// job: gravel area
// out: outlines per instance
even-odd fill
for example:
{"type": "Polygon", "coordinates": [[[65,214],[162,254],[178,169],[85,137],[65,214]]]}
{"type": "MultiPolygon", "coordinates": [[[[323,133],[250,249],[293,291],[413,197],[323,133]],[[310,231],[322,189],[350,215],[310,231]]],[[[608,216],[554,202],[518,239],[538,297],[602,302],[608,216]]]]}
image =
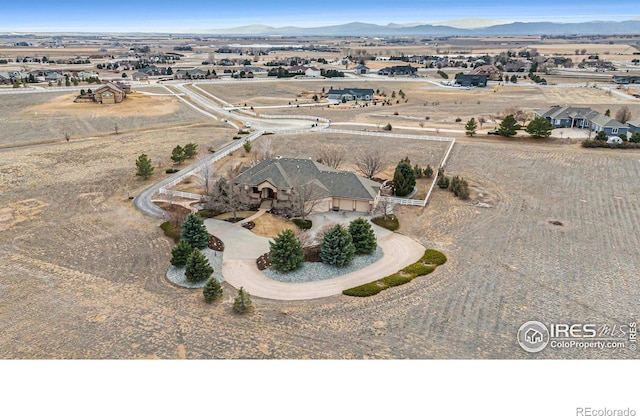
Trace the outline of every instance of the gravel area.
{"type": "Polygon", "coordinates": [[[357,271],[374,263],[381,259],[384,253],[382,249],[378,246],[375,252],[369,255],[357,255],[348,266],[339,268],[320,262],[305,262],[301,268],[292,272],[286,273],[280,273],[272,269],[267,269],[262,272],[269,278],[280,282],[293,283],[301,283],[331,279],[353,272],[357,271]]]}
{"type": "MultiPolygon", "coordinates": [[[[180,267],[170,266],[166,274],[168,280],[177,285],[188,288],[202,288],[206,285],[206,280],[198,283],[192,283],[187,281],[185,275],[185,267],[180,267]]],[[[214,270],[213,275],[221,284],[224,280],[222,273],[222,253],[217,252],[208,248],[206,248],[201,250],[201,251],[209,261],[209,263],[214,270]]]]}

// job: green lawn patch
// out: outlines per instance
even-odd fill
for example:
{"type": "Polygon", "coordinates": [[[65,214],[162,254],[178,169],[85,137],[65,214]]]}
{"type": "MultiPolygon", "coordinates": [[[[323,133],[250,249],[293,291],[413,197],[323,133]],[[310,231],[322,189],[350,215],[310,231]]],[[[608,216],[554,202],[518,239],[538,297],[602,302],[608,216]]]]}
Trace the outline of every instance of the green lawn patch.
{"type": "Polygon", "coordinates": [[[348,296],[363,297],[373,296],[388,288],[405,284],[417,277],[427,275],[431,273],[440,265],[444,264],[447,260],[446,256],[442,253],[428,248],[420,260],[406,267],[400,271],[373,282],[362,285],[352,288],[343,291],[343,294],[348,296]]]}
{"type": "Polygon", "coordinates": [[[161,224],[160,227],[163,231],[166,236],[173,239],[176,244],[180,241],[181,235],[181,228],[180,224],[176,224],[176,222],[168,221],[161,224]]]}
{"type": "Polygon", "coordinates": [[[371,221],[375,224],[391,231],[396,231],[399,227],[399,222],[397,218],[393,215],[388,215],[386,221],[383,216],[374,218],[371,221]]]}

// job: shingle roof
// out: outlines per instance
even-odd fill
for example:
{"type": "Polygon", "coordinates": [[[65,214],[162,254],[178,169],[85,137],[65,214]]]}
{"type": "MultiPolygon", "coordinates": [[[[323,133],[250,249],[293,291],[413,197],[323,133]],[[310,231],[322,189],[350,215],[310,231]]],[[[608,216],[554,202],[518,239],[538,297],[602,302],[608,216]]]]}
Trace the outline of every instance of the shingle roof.
{"type": "Polygon", "coordinates": [[[341,95],[348,94],[358,96],[364,96],[366,95],[373,96],[375,90],[371,89],[353,88],[352,88],[350,89],[333,89],[329,90],[328,94],[331,95],[336,94],[341,95]]]}
{"type": "Polygon", "coordinates": [[[622,128],[626,127],[625,125],[610,117],[598,113],[588,120],[592,123],[603,127],[622,128]]]}
{"type": "Polygon", "coordinates": [[[628,124],[635,127],[640,127],[640,117],[637,118],[629,121],[628,121],[627,125],[628,124]]]}
{"type": "Polygon", "coordinates": [[[376,182],[358,176],[351,172],[339,171],[308,159],[301,159],[282,158],[278,159],[267,159],[241,173],[236,180],[237,185],[257,186],[266,181],[279,189],[291,189],[297,185],[315,184],[317,199],[328,197],[336,197],[366,200],[374,199],[378,192],[380,185],[376,182]]]}

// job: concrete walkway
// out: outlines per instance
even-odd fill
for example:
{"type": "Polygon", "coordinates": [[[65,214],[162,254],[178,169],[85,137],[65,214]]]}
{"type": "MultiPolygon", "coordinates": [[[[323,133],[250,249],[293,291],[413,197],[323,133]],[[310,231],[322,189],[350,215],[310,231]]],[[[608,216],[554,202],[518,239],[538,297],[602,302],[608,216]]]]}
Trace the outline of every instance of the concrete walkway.
{"type": "MultiPolygon", "coordinates": [[[[413,239],[384,229],[374,225],[379,245],[384,253],[383,257],[378,261],[360,270],[331,279],[302,283],[291,283],[279,282],[268,278],[256,267],[256,258],[269,251],[269,238],[259,236],[246,229],[224,221],[207,219],[205,223],[209,232],[222,240],[225,244],[222,271],[226,282],[237,288],[243,287],[251,296],[277,300],[303,300],[321,298],[340,294],[343,290],[374,281],[396,272],[420,259],[426,249],[413,239]]],[[[330,212],[311,216],[315,228],[319,229],[328,223],[347,223],[359,215],[350,212],[338,213],[330,212]]]]}
{"type": "Polygon", "coordinates": [[[265,209],[259,209],[257,212],[248,218],[247,218],[236,223],[236,225],[241,226],[241,225],[252,221],[260,217],[266,213],[268,211],[265,209]]]}

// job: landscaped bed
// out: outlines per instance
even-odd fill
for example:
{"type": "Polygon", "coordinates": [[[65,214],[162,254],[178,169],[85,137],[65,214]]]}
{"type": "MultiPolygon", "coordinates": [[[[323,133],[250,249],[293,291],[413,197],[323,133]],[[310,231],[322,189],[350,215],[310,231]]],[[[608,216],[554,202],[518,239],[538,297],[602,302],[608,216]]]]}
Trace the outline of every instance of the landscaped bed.
{"type": "Polygon", "coordinates": [[[417,277],[427,275],[431,273],[440,265],[446,263],[447,259],[443,253],[432,249],[427,249],[421,259],[414,263],[391,275],[367,284],[362,285],[342,291],[344,295],[359,297],[366,297],[375,295],[388,288],[405,284],[417,277]]]}
{"type": "Polygon", "coordinates": [[[269,278],[280,282],[293,283],[302,283],[332,279],[353,272],[357,271],[378,261],[383,257],[383,250],[378,246],[375,252],[369,255],[357,255],[349,265],[344,267],[337,267],[319,262],[305,262],[301,268],[288,273],[279,273],[272,269],[266,269],[262,272],[269,278]]]}
{"type": "MultiPolygon", "coordinates": [[[[166,275],[168,280],[177,285],[188,288],[203,288],[206,283],[206,279],[200,282],[194,283],[187,281],[185,275],[185,267],[180,267],[170,266],[166,275]]],[[[221,283],[225,280],[222,274],[222,253],[208,248],[201,249],[201,251],[208,260],[210,265],[214,270],[212,275],[221,283]]]]}

